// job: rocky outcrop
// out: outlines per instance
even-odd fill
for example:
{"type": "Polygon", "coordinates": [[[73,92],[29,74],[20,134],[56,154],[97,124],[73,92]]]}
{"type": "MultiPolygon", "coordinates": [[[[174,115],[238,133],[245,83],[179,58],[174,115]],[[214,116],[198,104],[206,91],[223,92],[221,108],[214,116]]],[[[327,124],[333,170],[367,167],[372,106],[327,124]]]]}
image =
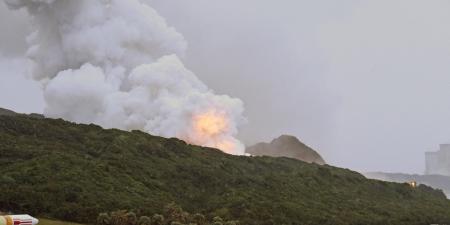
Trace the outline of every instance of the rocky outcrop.
{"type": "Polygon", "coordinates": [[[246,148],[246,153],[257,156],[261,156],[263,155],[267,156],[280,157],[285,157],[294,158],[303,161],[311,163],[316,163],[322,165],[326,163],[321,156],[314,150],[300,141],[299,139],[293,136],[287,135],[283,135],[273,140],[271,143],[259,143],[255,145],[246,148]]]}

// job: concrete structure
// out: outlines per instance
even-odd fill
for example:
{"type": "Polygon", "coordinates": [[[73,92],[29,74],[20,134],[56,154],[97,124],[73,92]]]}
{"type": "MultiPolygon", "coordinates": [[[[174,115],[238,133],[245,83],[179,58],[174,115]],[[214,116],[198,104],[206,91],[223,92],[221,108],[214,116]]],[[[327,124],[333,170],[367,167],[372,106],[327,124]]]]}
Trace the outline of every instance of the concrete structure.
{"type": "Polygon", "coordinates": [[[435,152],[426,152],[425,155],[426,165],[425,174],[427,175],[436,174],[441,175],[450,176],[450,144],[441,144],[439,150],[435,152]]]}

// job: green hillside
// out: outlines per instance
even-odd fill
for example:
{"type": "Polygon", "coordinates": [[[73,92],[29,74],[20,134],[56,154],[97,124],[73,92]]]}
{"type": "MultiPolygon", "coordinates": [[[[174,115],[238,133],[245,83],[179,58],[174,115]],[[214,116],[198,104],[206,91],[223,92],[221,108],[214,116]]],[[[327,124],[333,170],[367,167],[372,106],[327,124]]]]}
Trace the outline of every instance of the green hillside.
{"type": "Polygon", "coordinates": [[[425,186],[414,188],[407,185],[366,179],[358,173],[345,169],[306,163],[294,159],[263,157],[250,157],[226,155],[218,150],[189,145],[180,140],[157,137],[136,131],[105,130],[95,125],[78,125],[61,120],[45,119],[20,115],[0,115],[0,210],[26,213],[76,222],[93,223],[100,212],[108,212],[120,209],[133,210],[138,214],[149,215],[161,212],[164,205],[174,202],[190,213],[202,213],[208,217],[219,216],[225,219],[237,219],[243,225],[286,224],[423,224],[450,222],[450,203],[442,192],[425,186]]]}
{"type": "Polygon", "coordinates": [[[39,225],[83,225],[81,224],[68,222],[55,220],[43,218],[39,218],[39,225]]]}

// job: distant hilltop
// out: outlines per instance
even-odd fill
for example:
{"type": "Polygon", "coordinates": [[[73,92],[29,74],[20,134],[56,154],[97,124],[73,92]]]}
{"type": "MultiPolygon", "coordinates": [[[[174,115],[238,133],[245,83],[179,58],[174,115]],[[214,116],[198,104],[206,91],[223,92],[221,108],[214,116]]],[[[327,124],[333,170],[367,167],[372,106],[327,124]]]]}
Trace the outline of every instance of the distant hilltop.
{"type": "Polygon", "coordinates": [[[26,115],[28,114],[23,114],[17,113],[13,111],[8,109],[0,108],[0,115],[5,116],[23,115],[29,116],[35,118],[45,118],[44,115],[35,113],[33,113],[26,115]]]}
{"type": "Polygon", "coordinates": [[[257,156],[261,156],[263,155],[267,156],[280,157],[287,157],[297,159],[306,162],[311,163],[315,163],[321,165],[326,164],[323,158],[313,149],[303,143],[297,138],[295,136],[287,135],[281,135],[281,136],[273,140],[269,143],[259,143],[246,148],[246,153],[257,156]]]}
{"type": "Polygon", "coordinates": [[[18,114],[15,112],[7,109],[1,108],[0,108],[0,115],[10,116],[18,114]]]}
{"type": "Polygon", "coordinates": [[[411,174],[395,173],[373,172],[370,172],[362,174],[368,178],[392,182],[403,183],[414,181],[420,184],[424,184],[437,189],[441,189],[445,193],[447,197],[450,197],[450,177],[441,175],[425,175],[411,174]]]}
{"type": "Polygon", "coordinates": [[[402,183],[406,182],[415,181],[420,184],[424,184],[435,188],[443,190],[447,197],[450,198],[450,144],[440,144],[438,151],[425,153],[425,162],[426,166],[424,175],[412,174],[395,173],[373,172],[363,173],[367,178],[380,180],[392,182],[397,182],[402,183]]]}

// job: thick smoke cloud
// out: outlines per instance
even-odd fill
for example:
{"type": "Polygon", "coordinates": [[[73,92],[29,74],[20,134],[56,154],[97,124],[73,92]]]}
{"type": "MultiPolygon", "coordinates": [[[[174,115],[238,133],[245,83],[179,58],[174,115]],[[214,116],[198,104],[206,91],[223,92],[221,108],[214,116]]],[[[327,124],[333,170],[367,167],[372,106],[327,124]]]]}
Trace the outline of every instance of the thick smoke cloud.
{"type": "MultiPolygon", "coordinates": [[[[449,142],[450,125],[450,87],[450,41],[450,2],[445,0],[427,1],[418,0],[380,1],[345,0],[341,1],[323,0],[316,1],[300,0],[275,1],[271,0],[231,0],[225,1],[203,0],[140,0],[149,2],[168,23],[182,33],[189,45],[182,62],[205,83],[217,92],[237,96],[245,102],[245,114],[249,121],[239,129],[239,139],[249,145],[262,141],[269,141],[283,133],[293,134],[317,150],[330,164],[362,171],[382,171],[420,173],[424,171],[424,151],[436,151],[439,143],[449,142]]],[[[9,68],[0,70],[9,72],[0,75],[0,106],[24,112],[42,112],[44,107],[39,90],[9,68]]],[[[22,52],[26,47],[21,44],[29,31],[24,10],[9,11],[0,3],[0,52],[7,57],[22,52]]],[[[9,59],[5,59],[4,68],[9,67],[9,59]]]]}
{"type": "Polygon", "coordinates": [[[171,24],[179,29],[190,43],[185,63],[205,82],[216,91],[230,93],[244,100],[249,122],[240,132],[241,139],[249,145],[262,140],[269,141],[283,133],[293,134],[320,152],[329,164],[365,171],[382,171],[422,173],[424,169],[424,151],[434,151],[439,143],[450,142],[450,104],[448,100],[450,79],[450,33],[450,2],[443,0],[430,1],[412,0],[391,1],[387,0],[369,1],[347,0],[340,1],[324,0],[315,1],[301,0],[274,1],[270,0],[223,1],[199,0],[149,0],[171,24]],[[205,60],[209,61],[208,65],[203,65],[205,60]],[[240,82],[235,84],[237,78],[240,82]]]}
{"type": "Polygon", "coordinates": [[[96,123],[108,128],[112,127],[128,130],[139,129],[154,134],[169,137],[178,137],[194,144],[219,148],[229,153],[242,154],[244,147],[235,137],[238,125],[245,120],[242,116],[243,104],[240,100],[224,95],[217,95],[200,81],[194,74],[185,68],[179,57],[184,55],[187,45],[182,35],[167,25],[165,21],[153,8],[136,0],[105,0],[101,1],[81,0],[74,1],[52,0],[5,0],[9,7],[15,9],[26,8],[31,16],[35,30],[28,38],[29,47],[26,54],[33,62],[31,75],[34,79],[43,82],[46,104],[45,115],[56,118],[60,117],[80,123],[96,123]]]}

